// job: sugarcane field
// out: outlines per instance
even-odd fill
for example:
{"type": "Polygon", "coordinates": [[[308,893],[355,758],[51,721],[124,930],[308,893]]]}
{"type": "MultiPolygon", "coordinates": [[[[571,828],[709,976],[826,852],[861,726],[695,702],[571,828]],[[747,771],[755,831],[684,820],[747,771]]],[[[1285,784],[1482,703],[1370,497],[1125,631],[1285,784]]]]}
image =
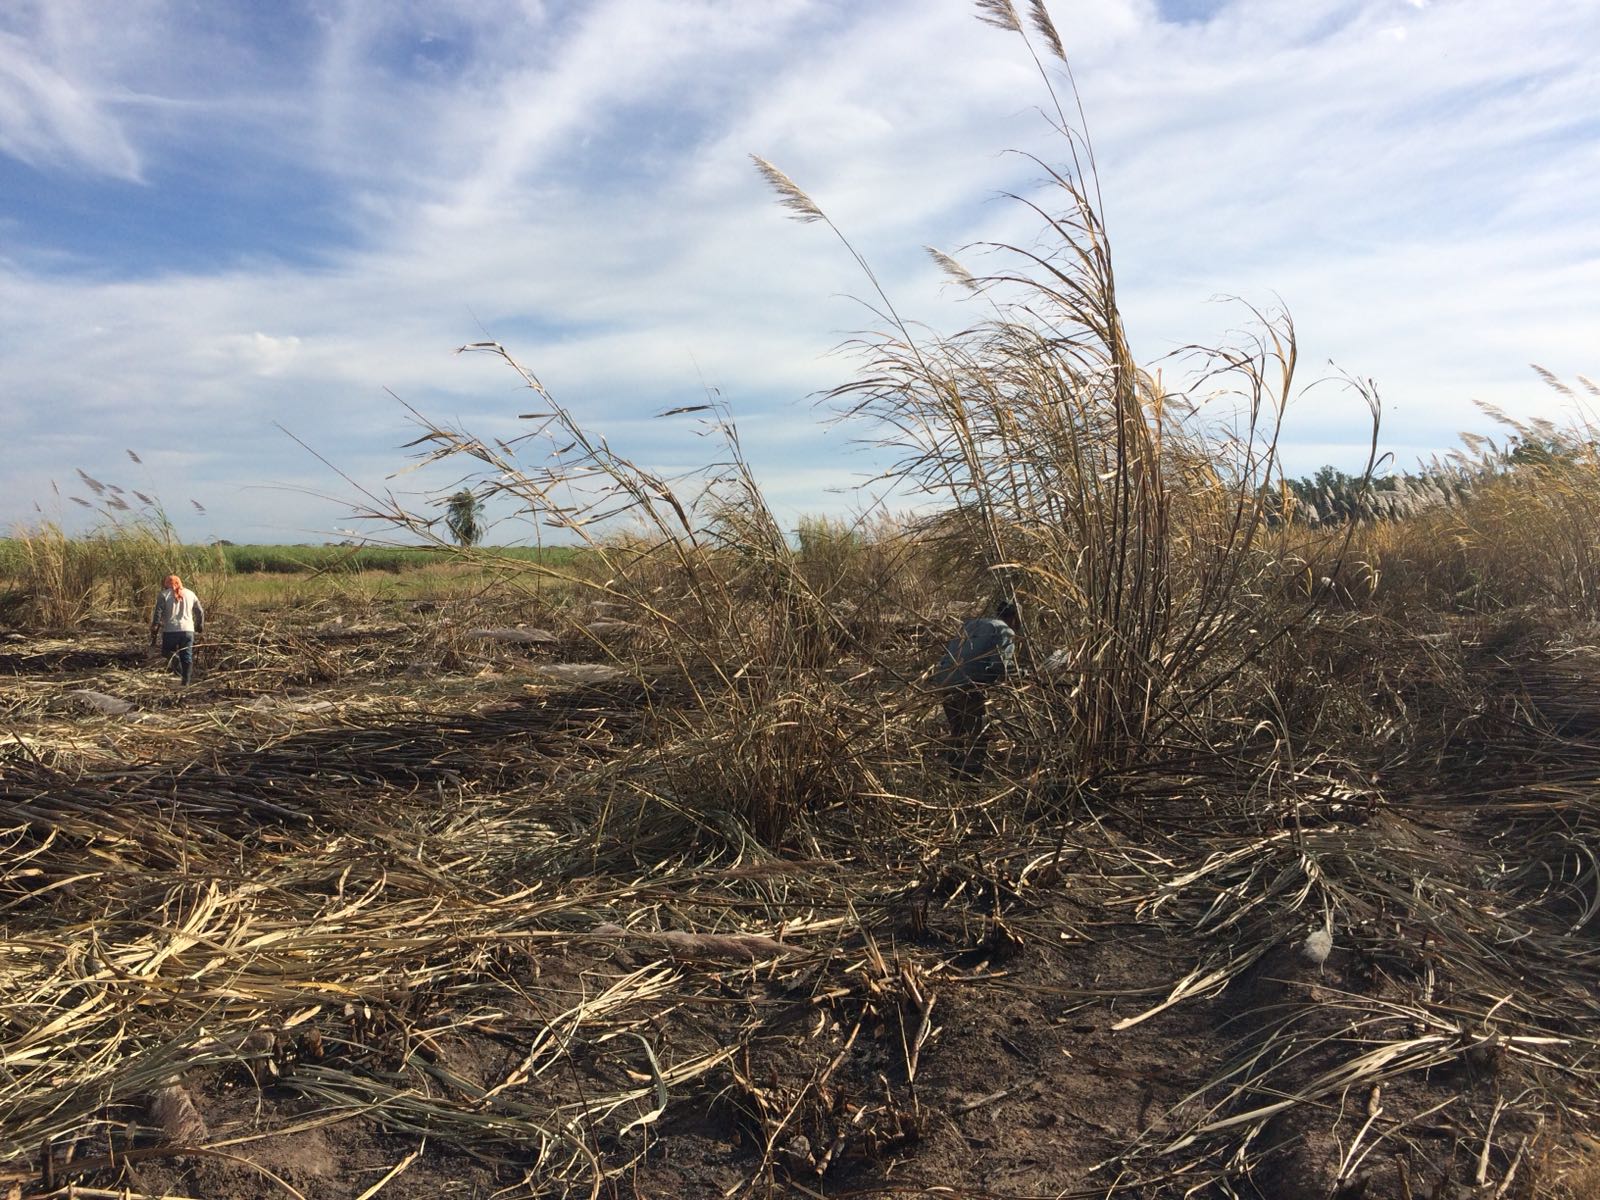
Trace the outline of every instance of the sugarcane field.
{"type": "MultiPolygon", "coordinates": [[[[1463,500],[1365,524],[1251,523],[1255,494],[1218,485],[1081,508],[1104,536],[1068,541],[1070,524],[1011,510],[1004,522],[778,533],[753,493],[681,532],[670,504],[656,539],[614,537],[551,564],[474,550],[418,600],[364,594],[315,573],[234,612],[226,598],[252,577],[196,574],[212,610],[186,687],[143,642],[141,612],[115,613],[114,576],[69,634],[8,632],[0,656],[5,735],[3,1176],[11,1195],[650,1195],[1263,1195],[1581,1195],[1592,1178],[1596,755],[1594,618],[1552,532],[1592,505],[1588,451],[1490,471],[1463,500]],[[1016,676],[993,687],[985,769],[958,772],[927,669],[985,581],[987,538],[999,537],[1019,607],[1016,676]],[[1452,562],[1404,576],[1448,536],[1494,602],[1450,603],[1452,562]],[[1120,574],[1082,551],[1126,543],[1143,565],[1120,574]],[[1069,562],[1105,591],[1055,590],[1069,562]],[[1507,546],[1507,513],[1524,522],[1529,541],[1507,546]]],[[[1140,468],[1146,482],[1189,468],[1170,440],[1140,468]]]]}
{"type": "MultiPolygon", "coordinates": [[[[631,547],[595,550],[623,573],[542,601],[513,573],[482,600],[357,602],[313,583],[282,608],[230,613],[218,598],[186,689],[117,621],[93,619],[65,638],[8,633],[0,657],[5,722],[4,1179],[12,1195],[414,1195],[1173,1195],[1226,1187],[1245,1195],[1552,1195],[1572,1170],[1592,1180],[1596,760],[1600,733],[1587,699],[1600,658],[1577,623],[1528,602],[1489,615],[1390,613],[1383,594],[1295,596],[1211,617],[1233,674],[1198,705],[1173,681],[1144,676],[1132,707],[1081,661],[1032,669],[995,697],[993,760],[977,780],[947,770],[942,722],[920,674],[954,617],[916,572],[940,547],[887,537],[842,553],[755,560],[708,548],[694,578],[631,547]],[[1293,621],[1293,633],[1266,647],[1226,623],[1293,621]]],[[[1044,594],[1029,629],[1086,614],[1048,611],[1044,594]]]]}
{"type": "MultiPolygon", "coordinates": [[[[1325,0],[1317,20],[1238,0],[1078,6],[996,0],[900,13],[901,37],[831,5],[774,5],[771,15],[656,0],[595,33],[589,11],[302,16],[139,9],[139,38],[68,56],[61,25],[0,15],[0,163],[19,173],[99,161],[125,206],[178,170],[128,131],[186,119],[201,93],[144,75],[184,28],[232,138],[277,127],[265,54],[324,37],[317,171],[347,174],[366,242],[271,256],[262,293],[314,315],[321,288],[390,329],[372,359],[288,316],[273,325],[224,293],[269,259],[79,271],[124,317],[93,316],[105,354],[40,343],[54,370],[106,369],[69,432],[21,436],[31,455],[78,454],[0,540],[0,1200],[650,1200],[947,1197],[963,1200],[1593,1200],[1600,1183],[1600,385],[1536,343],[1510,389],[1474,393],[1477,426],[1424,455],[1423,393],[1302,360],[1314,334],[1266,291],[1224,302],[1228,331],[1192,344],[1155,337],[1153,276],[1187,271],[1138,220],[1159,192],[1117,155],[1179,117],[1182,80],[1100,68],[1154,38],[1214,63],[1270,62],[1284,96],[1328,83],[1307,45],[1377,63],[1413,113],[1438,100],[1516,106],[1515,146],[1556,155],[1531,175],[1559,192],[1585,145],[1540,104],[1578,112],[1594,78],[1563,58],[1593,16],[1537,12],[1550,35],[1489,71],[1447,4],[1325,0]],[[1001,166],[987,225],[957,226],[935,181],[895,158],[833,177],[820,160],[945,110],[938,63],[972,46],[972,95],[1048,135],[1001,166]],[[801,409],[744,406],[714,343],[704,372],[672,311],[701,303],[641,264],[681,258],[716,283],[727,321],[794,326],[745,348],[776,390],[805,391],[786,356],[844,342],[801,409]],[[391,205],[450,229],[502,233],[473,271],[576,273],[534,318],[500,298],[440,336],[445,252],[382,258],[391,205]],[[515,92],[504,20],[564,48],[558,72],[623,54],[616,127],[581,109],[515,92]],[[798,165],[744,152],[711,252],[628,227],[711,217],[673,156],[721,162],[724,134],[768,138],[798,165]],[[835,258],[851,273],[853,333],[813,329],[787,299],[743,292],[769,244],[811,289],[835,258]],[[618,220],[616,261],[571,240],[557,216],[635,187],[657,208],[618,220]],[[218,312],[238,329],[136,368],[118,319],[149,337],[218,312]],[[785,142],[816,83],[901,96],[880,110],[843,104],[785,142]],[[883,253],[873,195],[955,249],[883,253]],[[19,125],[92,63],[109,90],[19,125]],[[1392,57],[1426,39],[1483,70],[1459,89],[1433,60],[1392,57]],[[900,287],[927,274],[959,315],[936,327],[900,287]],[[1124,180],[1134,282],[1120,293],[1110,248],[1124,180]],[[785,74],[785,56],[833,34],[829,73],[785,74]],[[149,409],[102,460],[94,442],[138,396],[149,409]],[[663,64],[681,61],[674,121],[653,125],[663,64]],[[632,391],[664,362],[691,379],[683,393],[632,391]],[[331,390],[256,427],[316,370],[331,390]],[[505,103],[503,128],[427,123],[505,103]],[[567,148],[536,186],[519,173],[546,142],[567,148]],[[495,224],[509,210],[543,230],[530,251],[495,224]],[[44,57],[5,97],[12,43],[44,57]],[[591,147],[622,162],[602,189],[585,172],[591,147]],[[735,96],[752,112],[730,132],[705,121],[735,96]],[[332,380],[385,406],[342,408],[332,380]],[[157,302],[178,270],[194,302],[157,302]],[[326,536],[272,534],[316,519],[326,536]]],[[[1372,204],[1406,209],[1387,172],[1448,170],[1445,134],[1379,156],[1372,204]]],[[[1439,325],[1495,354],[1511,333],[1472,333],[1475,300],[1440,298],[1439,325]]],[[[1566,211],[1531,186],[1473,228],[1566,211]]],[[[1589,259],[1561,254],[1559,298],[1578,296],[1589,259]]],[[[1365,290],[1340,298],[1335,327],[1384,302],[1365,290]]],[[[1580,307],[1541,325],[1554,340],[1588,321],[1580,307]]],[[[0,379],[36,351],[0,339],[0,379]]],[[[1519,275],[1493,304],[1550,293],[1519,275]]]]}

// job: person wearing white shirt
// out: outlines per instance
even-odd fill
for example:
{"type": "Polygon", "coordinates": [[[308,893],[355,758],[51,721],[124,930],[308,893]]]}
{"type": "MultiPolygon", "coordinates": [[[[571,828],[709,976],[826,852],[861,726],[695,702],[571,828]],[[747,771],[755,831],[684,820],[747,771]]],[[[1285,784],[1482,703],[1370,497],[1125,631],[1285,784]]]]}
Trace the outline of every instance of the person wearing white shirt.
{"type": "Polygon", "coordinates": [[[203,630],[204,612],[200,599],[191,589],[186,589],[177,574],[170,574],[163,580],[163,589],[155,604],[151,624],[151,643],[155,644],[159,634],[162,655],[167,657],[169,670],[180,676],[183,684],[188,685],[192,677],[194,637],[203,630]]]}

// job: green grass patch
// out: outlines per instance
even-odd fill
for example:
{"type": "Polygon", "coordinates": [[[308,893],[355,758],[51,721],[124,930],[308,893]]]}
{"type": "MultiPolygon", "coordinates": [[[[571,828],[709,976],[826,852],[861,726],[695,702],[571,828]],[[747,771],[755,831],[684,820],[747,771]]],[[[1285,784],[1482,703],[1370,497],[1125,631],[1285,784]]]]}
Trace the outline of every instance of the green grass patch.
{"type": "Polygon", "coordinates": [[[468,555],[446,549],[410,547],[312,545],[227,545],[219,547],[229,571],[235,574],[277,574],[385,572],[399,574],[427,567],[495,559],[542,564],[550,568],[568,564],[579,551],[570,547],[519,547],[479,548],[468,555]]]}
{"type": "MultiPolygon", "coordinates": [[[[308,545],[232,545],[176,547],[175,556],[186,562],[220,563],[231,574],[288,574],[385,572],[395,574],[444,565],[503,561],[535,563],[558,569],[571,563],[582,551],[571,547],[481,547],[467,555],[446,549],[415,547],[308,545]]],[[[26,543],[20,538],[0,538],[0,579],[14,579],[23,574],[29,560],[26,543]]],[[[89,542],[90,538],[73,538],[70,542],[89,542]]]]}
{"type": "Polygon", "coordinates": [[[0,539],[0,598],[20,622],[33,627],[72,628],[91,612],[145,607],[153,599],[163,575],[175,569],[214,607],[256,608],[341,599],[358,603],[451,598],[478,593],[525,572],[528,589],[543,596],[563,589],[557,580],[535,578],[544,570],[559,572],[580,568],[581,548],[483,547],[466,553],[436,548],[312,545],[167,545],[135,526],[117,526],[101,533],[68,538],[53,526],[24,537],[0,539]]]}

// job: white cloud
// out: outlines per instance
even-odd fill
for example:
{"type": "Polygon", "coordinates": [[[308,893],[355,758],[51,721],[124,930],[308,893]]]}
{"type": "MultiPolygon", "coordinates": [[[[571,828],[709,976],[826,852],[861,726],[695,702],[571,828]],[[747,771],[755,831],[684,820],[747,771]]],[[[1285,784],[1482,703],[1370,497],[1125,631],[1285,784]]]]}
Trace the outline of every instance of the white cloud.
{"type": "MultiPolygon", "coordinates": [[[[0,402],[32,490],[77,466],[115,476],[123,447],[186,455],[170,464],[213,513],[214,533],[244,541],[253,522],[332,529],[339,512],[315,497],[239,491],[270,479],[340,486],[273,429],[281,421],[365,482],[398,466],[407,424],[385,385],[423,409],[506,433],[528,403],[507,371],[452,350],[486,335],[504,340],[555,392],[647,455],[690,452],[647,416],[712,384],[746,417],[746,446],[794,509],[833,506],[820,481],[850,469],[815,435],[806,396],[849,376],[832,345],[871,317],[844,295],[871,296],[869,283],[825,229],[787,222],[746,160],[753,150],[781,165],[834,216],[908,316],[952,328],[976,317],[941,290],[919,247],[1033,238],[1037,221],[993,192],[1031,185],[1040,171],[1004,148],[1060,153],[1036,107],[1048,101],[1015,39],[976,24],[962,0],[846,6],[810,0],[752,6],[677,0],[528,6],[331,6],[309,67],[261,66],[217,29],[207,95],[186,84],[175,8],[137,5],[125,47],[96,8],[77,8],[87,50],[46,30],[21,47],[77,89],[96,118],[74,142],[31,84],[28,122],[12,118],[0,83],[0,136],[35,138],[23,161],[135,172],[193,135],[215,144],[260,137],[260,155],[340,179],[355,239],[311,267],[268,262],[112,281],[1,262],[0,402]],[[63,420],[87,431],[63,443],[63,420]]],[[[1471,399],[1550,406],[1525,363],[1579,372],[1600,318],[1600,245],[1592,189],[1600,154],[1582,115],[1600,110],[1600,86],[1585,60],[1600,14],[1555,0],[1424,5],[1393,0],[1233,0],[1204,23],[1165,24],[1148,0],[1058,4],[1055,19],[1069,43],[1095,138],[1129,326],[1145,356],[1223,334],[1240,314],[1204,301],[1225,292],[1270,305],[1281,294],[1297,318],[1310,375],[1329,359],[1376,381],[1392,405],[1385,433],[1406,449],[1443,445],[1476,418],[1471,399]]],[[[1361,413],[1316,392],[1295,408],[1288,435],[1303,460],[1361,442],[1361,413]]]]}
{"type": "Polygon", "coordinates": [[[0,31],[0,153],[37,167],[66,166],[128,180],[140,179],[140,158],[103,99],[37,57],[23,39],[0,31]]]}

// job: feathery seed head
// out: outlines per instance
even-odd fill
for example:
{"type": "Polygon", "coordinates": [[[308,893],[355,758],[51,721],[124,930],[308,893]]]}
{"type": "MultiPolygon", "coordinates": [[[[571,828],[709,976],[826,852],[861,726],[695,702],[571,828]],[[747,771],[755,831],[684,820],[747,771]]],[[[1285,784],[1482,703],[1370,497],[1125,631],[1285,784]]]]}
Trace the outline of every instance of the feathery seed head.
{"type": "Polygon", "coordinates": [[[959,262],[947,254],[930,245],[924,248],[937,266],[955,281],[970,290],[976,291],[980,288],[977,279],[959,262]]]}
{"type": "Polygon", "coordinates": [[[824,220],[824,214],[809,196],[782,171],[759,155],[751,154],[751,159],[772,188],[778,193],[781,204],[790,210],[795,219],[805,222],[824,220]]]}
{"type": "Polygon", "coordinates": [[[1018,33],[1022,33],[1022,25],[1011,0],[977,0],[978,16],[981,21],[994,27],[1018,33]]]}
{"type": "Polygon", "coordinates": [[[1044,0],[1030,0],[1030,15],[1035,28],[1047,44],[1052,54],[1062,61],[1067,61],[1062,41],[1050,16],[1044,0]]]}

